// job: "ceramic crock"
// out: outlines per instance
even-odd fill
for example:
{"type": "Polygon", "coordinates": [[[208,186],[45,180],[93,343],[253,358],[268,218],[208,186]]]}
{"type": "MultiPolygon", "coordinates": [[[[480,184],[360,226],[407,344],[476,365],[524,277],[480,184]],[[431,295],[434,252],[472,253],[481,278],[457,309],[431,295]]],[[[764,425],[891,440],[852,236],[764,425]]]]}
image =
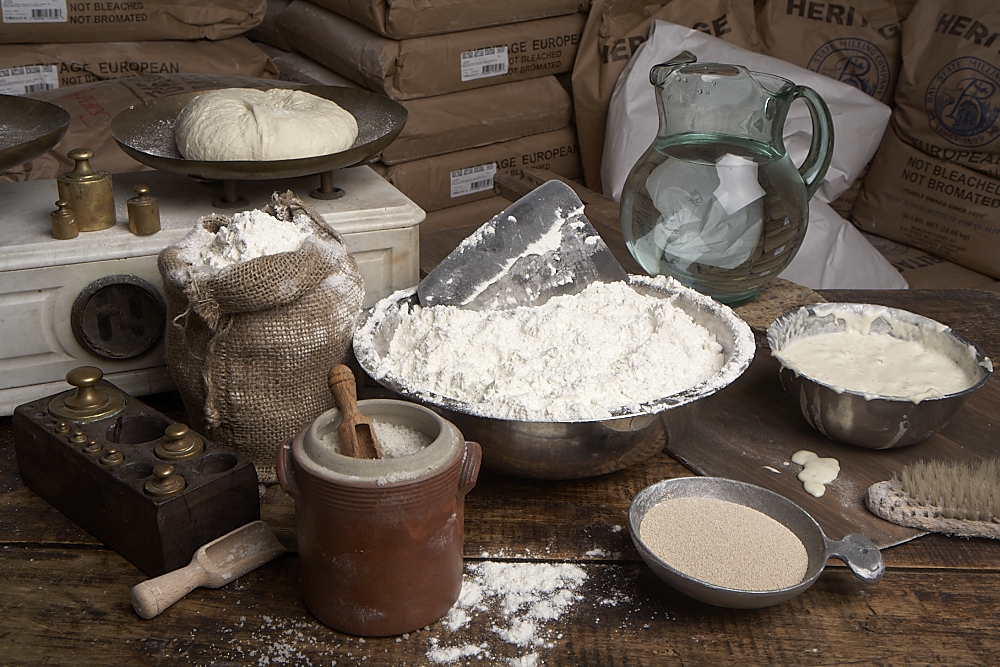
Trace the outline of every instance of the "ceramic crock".
{"type": "Polygon", "coordinates": [[[276,468],[280,485],[295,501],[302,593],[306,606],[321,622],[338,631],[363,636],[392,636],[416,630],[440,619],[454,604],[461,590],[463,566],[464,497],[476,482],[481,460],[480,445],[466,441],[454,425],[422,406],[402,401],[376,399],[359,401],[359,410],[370,419],[412,427],[432,438],[432,442],[417,453],[397,458],[357,459],[343,455],[329,437],[340,422],[340,411],[333,409],[321,415],[279,449],[276,468]]]}

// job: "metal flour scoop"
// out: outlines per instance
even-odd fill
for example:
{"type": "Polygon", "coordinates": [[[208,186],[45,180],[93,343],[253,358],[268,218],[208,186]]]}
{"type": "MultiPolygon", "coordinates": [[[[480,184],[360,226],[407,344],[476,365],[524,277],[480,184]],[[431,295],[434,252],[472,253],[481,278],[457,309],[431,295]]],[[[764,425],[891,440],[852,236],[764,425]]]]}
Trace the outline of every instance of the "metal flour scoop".
{"type": "Polygon", "coordinates": [[[486,223],[466,239],[424,278],[417,290],[421,306],[450,305],[477,310],[494,310],[540,305],[553,296],[578,293],[594,282],[627,281],[627,275],[584,214],[584,205],[572,189],[561,181],[551,180],[533,190],[486,223]]]}

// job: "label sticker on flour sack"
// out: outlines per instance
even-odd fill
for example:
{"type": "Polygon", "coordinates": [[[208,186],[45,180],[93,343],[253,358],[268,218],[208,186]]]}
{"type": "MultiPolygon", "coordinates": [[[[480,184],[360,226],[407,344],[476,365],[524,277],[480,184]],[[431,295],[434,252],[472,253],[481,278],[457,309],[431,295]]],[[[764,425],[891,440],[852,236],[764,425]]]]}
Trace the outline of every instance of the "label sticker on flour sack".
{"type": "Polygon", "coordinates": [[[0,8],[2,8],[2,23],[42,23],[67,22],[67,0],[0,0],[0,8]]]}
{"type": "Polygon", "coordinates": [[[454,198],[489,190],[493,190],[493,178],[497,170],[497,163],[490,163],[453,171],[450,175],[450,197],[454,198]]]}
{"type": "Polygon", "coordinates": [[[460,54],[461,62],[461,82],[497,76],[502,76],[508,74],[508,45],[502,45],[492,47],[463,52],[460,54]]]}
{"type": "Polygon", "coordinates": [[[56,65],[34,65],[23,67],[0,69],[0,94],[13,95],[22,95],[39,91],[59,88],[59,79],[56,65]]]}

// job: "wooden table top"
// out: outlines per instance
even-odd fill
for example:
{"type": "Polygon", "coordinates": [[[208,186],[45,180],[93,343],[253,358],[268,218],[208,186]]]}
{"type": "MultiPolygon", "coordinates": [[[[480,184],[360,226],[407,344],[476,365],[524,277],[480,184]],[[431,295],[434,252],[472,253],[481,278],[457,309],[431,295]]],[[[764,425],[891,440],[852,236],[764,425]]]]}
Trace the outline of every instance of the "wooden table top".
{"type": "MultiPolygon", "coordinates": [[[[786,604],[759,610],[726,610],[693,601],[670,589],[639,559],[626,526],[629,503],[639,490],[661,479],[693,474],[666,452],[625,470],[588,480],[551,482],[517,479],[484,472],[466,499],[464,555],[467,565],[488,562],[523,564],[576,564],[586,575],[561,617],[536,623],[537,645],[520,645],[498,633],[505,625],[498,605],[471,612],[468,624],[452,629],[442,621],[401,637],[363,639],[338,633],[320,624],[305,608],[300,595],[294,504],[278,487],[268,487],[261,500],[262,516],[291,551],[223,588],[198,588],[153,620],[140,620],[130,605],[130,587],[147,578],[143,573],[75,525],[21,483],[15,466],[11,418],[0,419],[0,599],[0,665],[434,665],[651,665],[984,665],[996,663],[1000,640],[1000,543],[929,535],[882,551],[888,568],[880,584],[866,585],[835,560],[807,592],[786,604]]],[[[962,331],[995,358],[1000,358],[1000,295],[972,290],[940,291],[823,291],[827,300],[879,303],[922,313],[962,331]]],[[[175,393],[141,399],[174,419],[184,420],[183,409],[175,393]]],[[[421,239],[423,246],[439,256],[452,239],[446,233],[421,239]]]]}

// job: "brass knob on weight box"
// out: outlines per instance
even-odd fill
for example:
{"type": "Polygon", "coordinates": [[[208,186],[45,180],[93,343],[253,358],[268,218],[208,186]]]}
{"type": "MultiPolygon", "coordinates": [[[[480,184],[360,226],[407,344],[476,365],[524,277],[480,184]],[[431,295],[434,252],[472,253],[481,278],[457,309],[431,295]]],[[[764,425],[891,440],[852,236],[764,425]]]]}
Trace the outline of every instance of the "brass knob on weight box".
{"type": "Polygon", "coordinates": [[[58,395],[49,402],[48,412],[56,418],[78,423],[95,421],[108,418],[121,412],[125,405],[125,396],[121,391],[111,385],[97,386],[103,378],[103,372],[98,368],[91,366],[83,366],[70,370],[66,376],[66,381],[77,389],[58,395]]]}
{"type": "Polygon", "coordinates": [[[169,461],[185,460],[199,456],[203,453],[205,448],[203,440],[186,425],[181,423],[177,423],[169,425],[165,430],[166,441],[158,443],[153,450],[158,458],[169,461]]]}
{"type": "Polygon", "coordinates": [[[101,230],[115,226],[116,219],[112,178],[108,172],[95,170],[88,161],[94,157],[94,151],[86,148],[78,148],[68,152],[67,157],[75,161],[74,169],[57,177],[57,187],[60,200],[66,202],[73,211],[77,228],[84,232],[101,230]]]}
{"type": "Polygon", "coordinates": [[[101,464],[109,467],[118,465],[124,461],[124,455],[115,449],[109,449],[100,459],[101,464]]]}
{"type": "Polygon", "coordinates": [[[172,496],[177,494],[184,490],[186,483],[183,477],[175,473],[174,466],[166,463],[162,463],[155,466],[153,470],[153,478],[146,482],[144,487],[147,494],[155,497],[162,498],[172,496]]]}

